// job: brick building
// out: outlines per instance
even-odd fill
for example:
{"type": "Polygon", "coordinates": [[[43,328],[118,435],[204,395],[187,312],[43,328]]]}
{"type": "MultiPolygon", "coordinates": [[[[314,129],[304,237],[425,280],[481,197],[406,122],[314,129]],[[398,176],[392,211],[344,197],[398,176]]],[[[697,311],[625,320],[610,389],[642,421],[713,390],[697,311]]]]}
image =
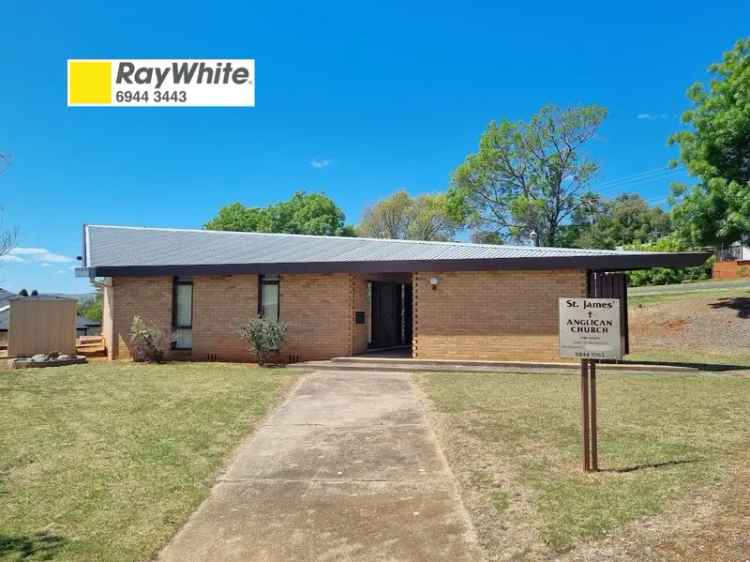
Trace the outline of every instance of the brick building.
{"type": "MultiPolygon", "coordinates": [[[[627,292],[623,270],[653,267],[684,267],[702,264],[709,255],[701,253],[648,253],[352,238],[85,225],[83,264],[77,274],[100,279],[104,288],[104,316],[102,328],[110,358],[129,358],[129,328],[135,314],[156,325],[170,338],[173,357],[197,360],[251,361],[252,356],[237,332],[251,318],[261,316],[283,320],[288,324],[288,339],[278,354],[281,361],[313,360],[357,354],[371,349],[402,348],[418,358],[551,360],[558,358],[558,298],[581,296],[617,296],[625,308],[627,292]]],[[[627,334],[627,313],[622,316],[627,334]]]]}

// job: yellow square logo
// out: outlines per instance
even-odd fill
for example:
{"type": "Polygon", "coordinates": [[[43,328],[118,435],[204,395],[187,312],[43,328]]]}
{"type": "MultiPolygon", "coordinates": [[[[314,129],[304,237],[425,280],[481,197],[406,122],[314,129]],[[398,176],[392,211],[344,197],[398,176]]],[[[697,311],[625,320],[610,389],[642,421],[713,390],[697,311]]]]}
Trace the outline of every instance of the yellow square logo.
{"type": "Polygon", "coordinates": [[[68,61],[68,105],[83,104],[112,104],[112,63],[108,61],[68,61]]]}

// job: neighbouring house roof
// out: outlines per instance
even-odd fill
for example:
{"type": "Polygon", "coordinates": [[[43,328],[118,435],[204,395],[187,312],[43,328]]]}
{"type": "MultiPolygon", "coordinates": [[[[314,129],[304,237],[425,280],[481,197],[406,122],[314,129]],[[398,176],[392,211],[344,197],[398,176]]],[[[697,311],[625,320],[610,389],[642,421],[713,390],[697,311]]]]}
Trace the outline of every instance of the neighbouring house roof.
{"type": "Polygon", "coordinates": [[[101,327],[101,321],[92,320],[85,318],[81,316],[76,316],[76,329],[79,330],[88,328],[92,328],[101,327]]]}
{"type": "Polygon", "coordinates": [[[10,298],[11,297],[15,296],[15,293],[8,291],[4,289],[0,288],[0,306],[7,305],[7,302],[10,298]]]}
{"type": "Polygon", "coordinates": [[[84,231],[83,267],[76,269],[79,276],[104,277],[123,275],[183,275],[251,273],[316,272],[394,272],[517,269],[554,269],[567,268],[609,270],[639,269],[653,267],[682,267],[701,265],[711,254],[700,252],[660,253],[477,244],[456,242],[434,242],[281,234],[91,225],[85,225],[84,231]]]}

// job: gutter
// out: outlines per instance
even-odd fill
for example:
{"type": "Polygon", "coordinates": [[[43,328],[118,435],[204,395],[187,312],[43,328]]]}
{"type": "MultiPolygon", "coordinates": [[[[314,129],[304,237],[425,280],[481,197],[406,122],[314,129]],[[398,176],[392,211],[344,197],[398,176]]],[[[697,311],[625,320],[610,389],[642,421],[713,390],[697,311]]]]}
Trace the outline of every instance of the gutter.
{"type": "Polygon", "coordinates": [[[131,276],[141,277],[156,276],[177,276],[290,273],[408,273],[421,272],[531,270],[575,269],[599,271],[622,271],[644,269],[655,267],[676,268],[700,266],[713,254],[706,252],[648,253],[650,252],[600,255],[563,256],[437,260],[394,260],[390,261],[316,262],[164,265],[118,266],[101,266],[76,268],[76,277],[98,277],[131,276]]]}

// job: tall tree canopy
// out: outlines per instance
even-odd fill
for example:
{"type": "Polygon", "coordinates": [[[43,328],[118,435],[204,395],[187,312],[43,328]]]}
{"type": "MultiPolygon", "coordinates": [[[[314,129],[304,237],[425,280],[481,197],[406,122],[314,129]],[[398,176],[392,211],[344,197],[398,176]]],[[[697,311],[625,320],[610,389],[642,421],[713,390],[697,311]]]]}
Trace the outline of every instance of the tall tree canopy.
{"type": "Polygon", "coordinates": [[[613,249],[618,246],[653,243],[672,232],[669,214],[657,207],[650,206],[640,195],[624,193],[613,199],[599,201],[588,213],[584,210],[573,221],[577,230],[576,240],[570,245],[583,248],[592,248],[613,249]]]}
{"type": "Polygon", "coordinates": [[[368,237],[381,238],[421,240],[449,240],[454,236],[456,229],[456,224],[448,214],[445,195],[424,195],[412,197],[404,191],[399,191],[379,202],[365,211],[363,219],[357,229],[359,235],[368,237]]]}
{"type": "Polygon", "coordinates": [[[577,107],[562,109],[552,106],[545,106],[527,123],[504,122],[490,124],[480,139],[479,152],[470,155],[454,172],[452,185],[448,193],[451,215],[485,237],[490,233],[520,241],[532,239],[537,245],[554,246],[560,242],[561,229],[577,210],[591,201],[593,194],[589,192],[588,185],[597,168],[596,164],[581,154],[580,150],[594,135],[607,114],[606,109],[598,106],[577,107]]]}
{"type": "Polygon", "coordinates": [[[681,184],[674,185],[675,206],[673,210],[673,218],[678,234],[689,243],[698,245],[731,243],[750,236],[750,37],[737,42],[732,50],[724,54],[722,62],[711,65],[708,71],[715,75],[707,89],[702,83],[695,83],[687,91],[693,107],[683,114],[682,119],[692,129],[677,133],[670,138],[670,144],[678,144],[680,149],[679,159],[700,182],[691,188],[681,184]]]}
{"type": "Polygon", "coordinates": [[[321,193],[306,193],[302,191],[294,194],[289,200],[263,207],[249,207],[236,202],[221,208],[216,216],[205,224],[205,228],[211,230],[245,231],[250,232],[269,232],[303,234],[353,236],[352,228],[344,225],[344,213],[332,199],[321,193]]]}

